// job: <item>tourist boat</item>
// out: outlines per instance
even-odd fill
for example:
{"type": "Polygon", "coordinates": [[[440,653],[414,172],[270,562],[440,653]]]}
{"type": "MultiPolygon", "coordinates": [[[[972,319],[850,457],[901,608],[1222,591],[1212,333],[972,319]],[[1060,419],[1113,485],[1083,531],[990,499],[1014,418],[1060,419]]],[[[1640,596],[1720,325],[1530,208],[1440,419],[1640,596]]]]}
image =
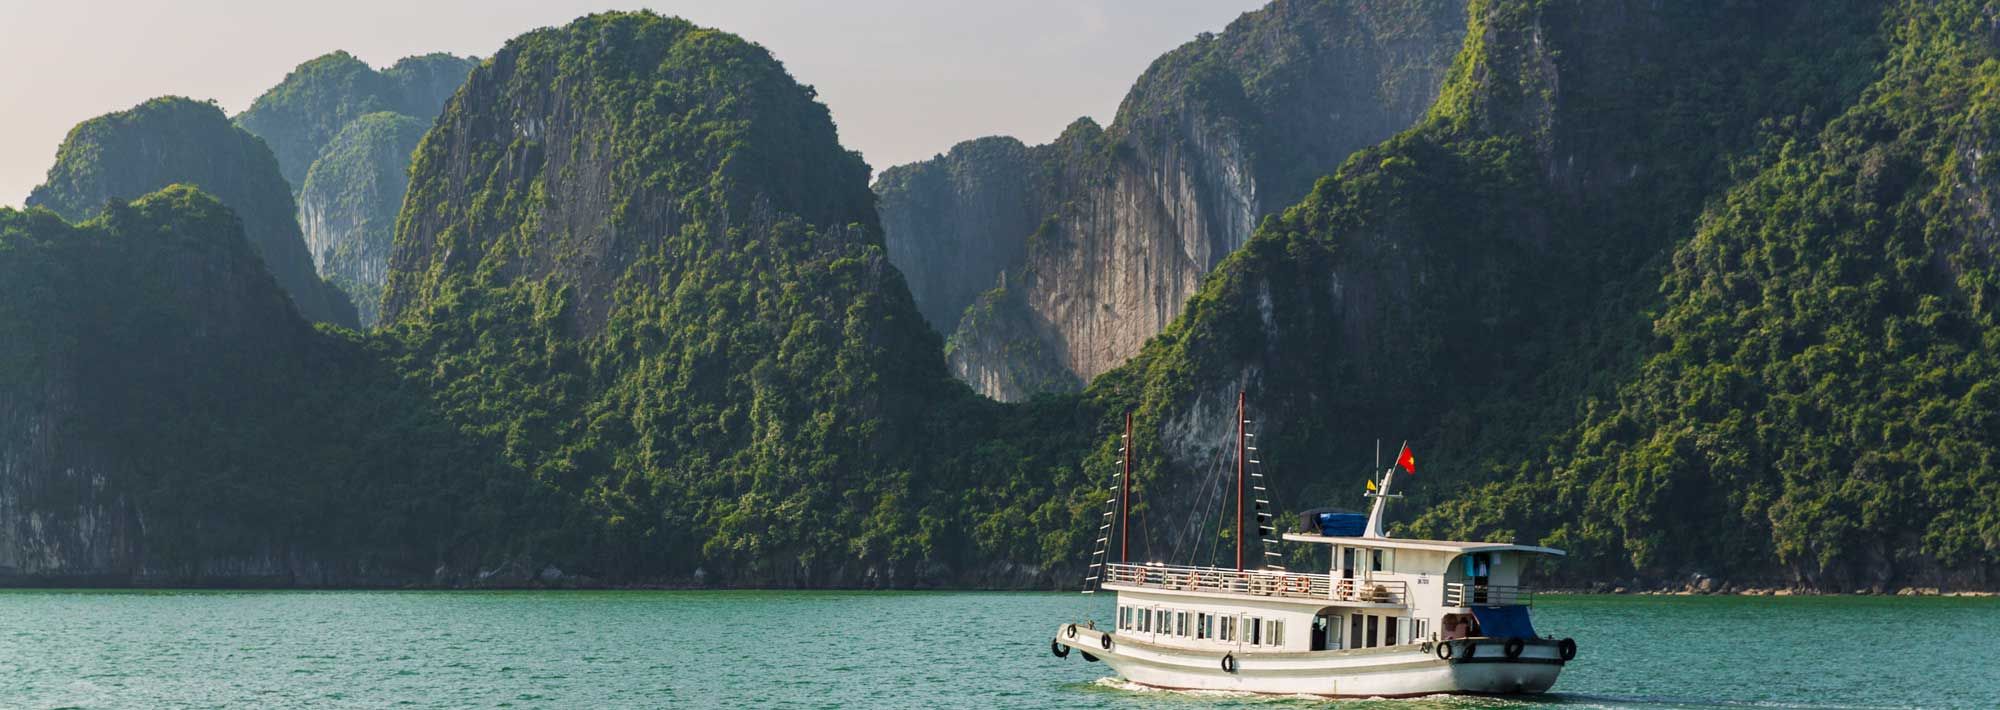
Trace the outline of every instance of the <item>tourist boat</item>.
{"type": "MultiPolygon", "coordinates": [[[[1521,571],[1533,557],[1564,554],[1551,548],[1515,544],[1402,539],[1384,535],[1383,518],[1399,467],[1415,473],[1407,445],[1371,488],[1372,510],[1366,515],[1313,510],[1301,519],[1301,530],[1281,535],[1281,541],[1324,547],[1327,573],[1295,573],[1276,564],[1244,565],[1245,537],[1270,539],[1276,530],[1262,495],[1261,475],[1245,471],[1258,462],[1239,395],[1236,470],[1236,563],[1234,568],[1129,562],[1124,523],[1130,511],[1131,423],[1127,418],[1123,457],[1085,591],[1115,594],[1115,624],[1071,623],[1058,627],[1050,651],[1061,658],[1074,651],[1089,661],[1101,661],[1129,682],[1157,688],[1349,697],[1402,697],[1449,693],[1484,694],[1540,693],[1549,689],[1576,652],[1574,640],[1539,636],[1529,620],[1534,593],[1520,585],[1521,571]],[[1245,536],[1246,487],[1257,532],[1245,536]],[[1110,539],[1119,538],[1115,563],[1110,539]]],[[[1266,551],[1264,560],[1281,560],[1280,554],[1266,551]]]]}

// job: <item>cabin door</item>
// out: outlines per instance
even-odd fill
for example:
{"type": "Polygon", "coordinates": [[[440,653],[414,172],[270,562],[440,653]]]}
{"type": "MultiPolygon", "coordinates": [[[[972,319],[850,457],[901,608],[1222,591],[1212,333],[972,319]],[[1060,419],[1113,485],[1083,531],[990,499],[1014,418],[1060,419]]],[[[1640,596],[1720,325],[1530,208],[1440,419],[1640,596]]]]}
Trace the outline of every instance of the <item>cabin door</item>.
{"type": "Polygon", "coordinates": [[[1490,578],[1491,557],[1489,553],[1474,553],[1471,557],[1471,568],[1468,575],[1473,591],[1473,604],[1486,604],[1487,590],[1490,578]]]}

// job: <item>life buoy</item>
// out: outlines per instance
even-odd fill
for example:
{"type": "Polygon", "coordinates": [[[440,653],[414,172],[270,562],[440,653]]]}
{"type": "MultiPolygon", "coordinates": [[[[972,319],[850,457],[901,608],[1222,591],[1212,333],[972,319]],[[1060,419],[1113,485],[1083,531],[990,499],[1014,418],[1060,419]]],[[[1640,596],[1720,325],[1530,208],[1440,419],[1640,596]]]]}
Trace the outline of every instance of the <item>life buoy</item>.
{"type": "Polygon", "coordinates": [[[1302,577],[1290,577],[1285,580],[1285,588],[1287,593],[1296,594],[1304,594],[1309,593],[1309,580],[1302,577]]]}
{"type": "Polygon", "coordinates": [[[1113,646],[1112,634],[1108,633],[1100,635],[1100,645],[1105,650],[1111,650],[1113,646]]]}
{"type": "Polygon", "coordinates": [[[1052,639],[1050,648],[1053,655],[1059,658],[1066,658],[1069,653],[1069,649],[1058,641],[1052,639]]]}
{"type": "Polygon", "coordinates": [[[1566,662],[1574,659],[1577,652],[1577,645],[1572,638],[1563,638],[1558,645],[1559,657],[1566,662]]]}
{"type": "Polygon", "coordinates": [[[1072,639],[1076,637],[1078,632],[1077,624],[1072,623],[1067,626],[1066,633],[1067,637],[1072,639]]]}
{"type": "Polygon", "coordinates": [[[1508,640],[1503,648],[1508,659],[1516,659],[1520,657],[1525,648],[1525,642],[1521,639],[1517,637],[1508,640]]]}
{"type": "Polygon", "coordinates": [[[1232,654],[1226,654],[1221,660],[1221,668],[1224,672],[1234,674],[1237,670],[1237,662],[1232,654]]]}
{"type": "Polygon", "coordinates": [[[1448,642],[1441,642],[1436,646],[1435,653],[1440,660],[1449,660],[1453,655],[1452,645],[1448,642]]]}

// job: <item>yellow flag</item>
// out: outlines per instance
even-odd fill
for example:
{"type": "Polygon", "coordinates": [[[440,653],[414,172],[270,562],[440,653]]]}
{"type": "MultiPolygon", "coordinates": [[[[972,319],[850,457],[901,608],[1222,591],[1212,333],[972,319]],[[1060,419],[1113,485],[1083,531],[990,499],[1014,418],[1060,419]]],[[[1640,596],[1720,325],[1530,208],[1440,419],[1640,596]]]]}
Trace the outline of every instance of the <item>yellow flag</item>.
{"type": "Polygon", "coordinates": [[[1371,479],[1366,481],[1366,487],[1368,491],[1373,492],[1378,490],[1376,485],[1371,479]]]}

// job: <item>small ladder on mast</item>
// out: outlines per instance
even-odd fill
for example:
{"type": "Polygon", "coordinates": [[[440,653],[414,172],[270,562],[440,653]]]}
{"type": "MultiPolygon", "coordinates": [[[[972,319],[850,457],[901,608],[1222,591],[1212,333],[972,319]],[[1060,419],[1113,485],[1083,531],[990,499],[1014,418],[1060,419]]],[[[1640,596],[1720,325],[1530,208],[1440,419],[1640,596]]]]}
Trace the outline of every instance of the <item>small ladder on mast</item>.
{"type": "Polygon", "coordinates": [[[1119,539],[1120,563],[1127,561],[1129,552],[1129,536],[1126,529],[1129,507],[1131,473],[1132,417],[1128,411],[1125,417],[1125,430],[1121,438],[1120,455],[1123,469],[1114,473],[1105,510],[1100,520],[1099,535],[1083,582],[1081,594],[1094,594],[1101,586],[1107,570],[1110,541],[1115,534],[1119,539]]]}

